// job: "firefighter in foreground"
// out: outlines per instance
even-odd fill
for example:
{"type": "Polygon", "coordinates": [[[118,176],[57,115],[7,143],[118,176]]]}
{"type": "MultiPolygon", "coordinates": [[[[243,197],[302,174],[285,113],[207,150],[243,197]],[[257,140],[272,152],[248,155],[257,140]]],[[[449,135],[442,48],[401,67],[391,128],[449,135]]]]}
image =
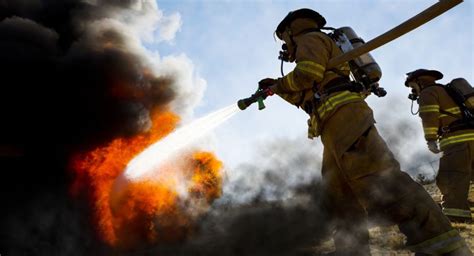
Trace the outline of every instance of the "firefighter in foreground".
{"type": "Polygon", "coordinates": [[[407,236],[407,245],[411,250],[420,254],[472,255],[457,230],[452,228],[449,221],[424,189],[401,170],[399,164],[377,131],[372,111],[364,100],[364,94],[354,88],[349,80],[350,69],[347,63],[334,68],[327,68],[328,60],[341,54],[341,50],[328,35],[319,30],[327,23],[321,15],[311,9],[299,9],[288,14],[277,27],[276,35],[285,42],[286,61],[297,63],[293,71],[278,79],[265,78],[259,82],[260,95],[269,96],[275,93],[288,102],[304,110],[310,116],[308,134],[310,138],[321,137],[324,149],[322,173],[326,189],[326,207],[335,220],[335,229],[334,238],[337,255],[370,255],[367,222],[367,214],[381,216],[397,224],[402,232],[407,236]]]}
{"type": "Polygon", "coordinates": [[[436,182],[443,196],[442,211],[452,222],[472,222],[468,199],[470,182],[473,177],[474,157],[474,125],[472,125],[472,115],[469,109],[474,107],[474,97],[470,99],[474,93],[474,89],[462,78],[455,79],[447,85],[438,84],[435,82],[443,77],[441,72],[434,70],[419,69],[407,74],[405,85],[413,89],[409,97],[412,101],[419,100],[419,115],[422,121],[425,138],[430,151],[436,154],[443,151],[443,155],[440,160],[439,171],[436,182]]]}

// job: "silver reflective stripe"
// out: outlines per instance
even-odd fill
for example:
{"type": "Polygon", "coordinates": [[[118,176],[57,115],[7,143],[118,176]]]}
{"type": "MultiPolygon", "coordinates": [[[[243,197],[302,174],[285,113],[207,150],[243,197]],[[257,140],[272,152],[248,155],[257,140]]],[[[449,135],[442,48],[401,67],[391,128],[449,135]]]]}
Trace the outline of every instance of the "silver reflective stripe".
{"type": "Polygon", "coordinates": [[[471,214],[470,210],[459,209],[455,208],[443,208],[442,210],[444,214],[449,216],[458,217],[471,218],[471,214]]]}
{"type": "Polygon", "coordinates": [[[465,246],[464,242],[460,236],[457,230],[453,229],[440,235],[433,238],[425,241],[416,245],[410,246],[408,247],[411,251],[430,254],[436,254],[434,255],[450,252],[462,247],[465,246]]]}

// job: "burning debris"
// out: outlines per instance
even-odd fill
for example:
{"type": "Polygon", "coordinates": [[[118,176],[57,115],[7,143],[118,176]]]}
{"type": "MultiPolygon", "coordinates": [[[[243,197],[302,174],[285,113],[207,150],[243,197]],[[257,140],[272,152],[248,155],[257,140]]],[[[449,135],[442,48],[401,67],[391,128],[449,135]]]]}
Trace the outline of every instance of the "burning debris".
{"type": "Polygon", "coordinates": [[[73,194],[77,197],[86,195],[92,209],[94,222],[101,237],[106,243],[112,246],[122,248],[134,248],[140,245],[144,245],[181,240],[185,238],[192,229],[196,218],[207,209],[212,202],[221,195],[222,180],[221,175],[222,163],[215,158],[213,154],[205,152],[197,152],[183,155],[168,165],[162,166],[152,171],[159,173],[152,179],[143,179],[134,181],[126,180],[122,175],[129,161],[147,147],[172,131],[178,120],[176,116],[170,113],[158,113],[153,120],[153,127],[145,133],[126,139],[120,138],[114,140],[106,146],[76,156],[71,167],[76,176],[72,189],[73,194]]]}
{"type": "Polygon", "coordinates": [[[1,214],[0,241],[5,242],[10,252],[47,251],[81,254],[79,248],[89,251],[103,251],[105,246],[91,238],[95,236],[85,223],[84,213],[91,213],[94,225],[106,245],[115,245],[122,248],[135,246],[139,240],[149,243],[179,239],[186,236],[193,228],[192,222],[199,215],[192,211],[206,206],[221,194],[221,162],[210,153],[196,150],[188,152],[181,157],[183,169],[166,170],[180,173],[185,189],[154,180],[140,180],[122,188],[123,196],[116,201],[112,200],[114,183],[134,156],[175,129],[180,117],[187,118],[202,94],[205,83],[194,75],[192,63],[183,55],[162,58],[158,53],[144,47],[144,43],[154,43],[171,40],[181,24],[179,15],[174,14],[167,16],[162,13],[154,0],[128,1],[100,0],[48,0],[28,1],[9,0],[0,2],[0,49],[2,89],[0,108],[3,124],[0,129],[0,146],[2,154],[0,160],[5,170],[1,179],[3,207],[10,210],[1,214]],[[67,190],[71,191],[77,198],[87,200],[84,208],[69,202],[67,190]],[[23,245],[24,235],[30,233],[36,237],[23,245]],[[88,236],[87,243],[75,246],[75,241],[84,240],[88,236]],[[84,223],[71,230],[71,223],[84,223]],[[69,218],[48,218],[63,214],[69,218]],[[27,212],[38,212],[30,217],[27,212]],[[73,181],[72,189],[67,187],[73,181]]]}
{"type": "MultiPolygon", "coordinates": [[[[330,231],[329,222],[321,207],[322,188],[318,174],[320,163],[316,161],[319,148],[307,148],[294,141],[283,141],[265,146],[259,163],[242,166],[224,181],[222,171],[223,165],[212,153],[199,150],[190,150],[163,160],[157,151],[158,164],[149,164],[149,169],[129,168],[129,164],[142,152],[175,130],[181,118],[186,118],[200,99],[205,82],[193,76],[193,65],[184,55],[164,57],[143,46],[143,42],[158,42],[172,39],[180,24],[180,17],[176,14],[164,16],[154,0],[112,0],[2,0],[0,4],[0,54],[2,74],[0,109],[4,124],[0,129],[0,160],[6,177],[1,179],[3,208],[10,209],[0,220],[0,242],[7,244],[5,254],[83,255],[92,252],[102,255],[126,251],[141,255],[136,249],[151,246],[150,252],[162,255],[283,255],[312,254],[315,245],[330,231]],[[75,200],[71,202],[66,194],[67,189],[75,200]],[[136,174],[143,170],[146,176],[136,174]]],[[[225,108],[214,121],[216,125],[235,113],[233,108],[225,108]]],[[[145,157],[144,162],[157,160],[145,157]]]]}

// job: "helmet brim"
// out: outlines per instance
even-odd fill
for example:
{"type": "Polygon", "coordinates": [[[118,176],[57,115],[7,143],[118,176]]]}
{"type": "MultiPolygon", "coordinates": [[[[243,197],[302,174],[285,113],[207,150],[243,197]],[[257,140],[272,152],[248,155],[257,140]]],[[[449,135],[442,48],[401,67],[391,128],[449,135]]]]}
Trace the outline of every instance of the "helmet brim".
{"type": "Polygon", "coordinates": [[[421,76],[429,76],[435,78],[435,80],[439,80],[443,78],[443,74],[440,72],[436,70],[429,70],[423,69],[419,69],[412,72],[406,73],[407,77],[405,82],[405,86],[409,88],[408,83],[421,76]]]}
{"type": "Polygon", "coordinates": [[[287,27],[295,20],[301,18],[308,18],[314,20],[319,28],[321,28],[325,26],[326,25],[326,21],[324,17],[317,12],[313,10],[307,8],[303,8],[293,11],[289,12],[285,18],[280,22],[276,29],[276,34],[279,39],[282,39],[281,36],[287,27]]]}

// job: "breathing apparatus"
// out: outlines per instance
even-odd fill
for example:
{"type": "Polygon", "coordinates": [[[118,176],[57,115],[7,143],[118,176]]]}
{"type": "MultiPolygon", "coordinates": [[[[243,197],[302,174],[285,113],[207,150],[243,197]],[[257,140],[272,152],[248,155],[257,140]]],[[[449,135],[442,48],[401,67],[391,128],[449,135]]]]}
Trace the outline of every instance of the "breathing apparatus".
{"type": "MultiPolygon", "coordinates": [[[[349,27],[343,27],[336,29],[329,27],[323,27],[327,24],[325,18],[318,13],[310,9],[303,8],[289,13],[280,23],[277,27],[275,33],[277,37],[285,42],[282,46],[282,50],[279,53],[278,59],[282,61],[280,67],[282,76],[285,76],[283,69],[283,63],[295,61],[296,44],[292,37],[302,34],[313,32],[321,32],[321,30],[329,30],[333,32],[327,34],[336,44],[344,54],[366,43],[349,27]],[[290,25],[294,22],[306,22],[306,28],[299,31],[292,31],[290,25]]],[[[369,92],[383,98],[387,93],[378,83],[381,77],[382,72],[379,66],[370,54],[366,53],[350,61],[349,64],[352,79],[351,84],[353,84],[355,89],[362,92],[369,92]]],[[[251,104],[258,101],[259,90],[253,95],[246,99],[240,100],[238,104],[240,109],[245,109],[251,104]]],[[[261,106],[264,100],[259,100],[261,106]]],[[[339,72],[335,68],[334,72],[339,72]]]]}
{"type": "Polygon", "coordinates": [[[419,97],[419,96],[414,88],[413,90],[412,88],[412,94],[411,92],[408,96],[409,99],[413,101],[417,101],[419,97]]]}
{"type": "MultiPolygon", "coordinates": [[[[379,87],[378,81],[380,80],[382,73],[379,66],[372,56],[368,53],[366,53],[350,61],[349,60],[349,65],[353,82],[356,87],[374,94],[379,97],[384,97],[387,93],[384,88],[379,87]]],[[[297,35],[312,32],[321,32],[321,30],[328,30],[332,32],[326,33],[336,44],[344,54],[366,43],[359,37],[351,27],[342,27],[337,29],[330,27],[319,27],[322,29],[316,28],[311,28],[300,31],[297,35]]],[[[285,62],[291,62],[295,60],[291,58],[295,55],[290,50],[287,43],[284,43],[278,57],[281,62],[281,73],[284,77],[283,64],[285,62]]],[[[297,46],[294,43],[291,31],[288,26],[282,33],[278,28],[276,33],[279,39],[294,45],[292,50],[295,51],[297,46]]],[[[326,21],[318,23],[324,25],[326,21]]]]}
{"type": "MultiPolygon", "coordinates": [[[[438,86],[442,86],[447,93],[461,110],[462,115],[462,119],[467,122],[472,126],[474,125],[474,89],[465,78],[456,78],[447,84],[443,85],[437,84],[438,86]]],[[[407,77],[405,83],[406,86],[412,88],[412,93],[408,97],[412,102],[412,110],[413,108],[413,102],[419,98],[419,93],[414,87],[419,85],[419,91],[424,89],[422,84],[419,78],[422,76],[427,76],[432,77],[435,81],[443,78],[443,74],[441,72],[434,70],[419,69],[412,72],[407,73],[407,77]]],[[[444,110],[440,109],[441,113],[457,118],[458,117],[444,110]]],[[[412,114],[417,114],[418,113],[413,113],[413,109],[412,114]]]]}
{"type": "MultiPolygon", "coordinates": [[[[378,83],[382,75],[381,68],[369,52],[362,55],[348,62],[350,69],[353,82],[362,86],[365,90],[374,94],[379,97],[384,97],[387,93],[384,88],[380,87],[378,83]]],[[[336,43],[343,53],[349,52],[355,48],[362,46],[366,42],[361,38],[359,37],[351,27],[342,27],[337,29],[331,28],[322,28],[333,31],[328,34],[336,43]]]]}
{"type": "Polygon", "coordinates": [[[295,59],[295,54],[297,46],[292,37],[302,34],[316,31],[320,32],[319,28],[325,27],[326,22],[325,18],[317,12],[313,10],[304,8],[293,11],[289,12],[285,18],[280,22],[276,29],[275,33],[278,38],[286,43],[282,43],[282,51],[279,51],[279,55],[278,57],[281,61],[281,70],[282,76],[284,76],[283,67],[283,62],[293,62],[295,59]],[[307,28],[300,31],[293,31],[290,26],[294,20],[298,19],[305,19],[307,28]]]}
{"type": "MultiPolygon", "coordinates": [[[[278,57],[281,61],[281,70],[283,77],[283,62],[292,62],[295,60],[296,44],[293,39],[294,36],[312,31],[320,31],[317,27],[323,27],[326,23],[326,19],[318,13],[310,9],[304,8],[290,12],[280,23],[275,32],[278,38],[286,42],[286,43],[282,45],[282,51],[280,51],[278,57]],[[303,21],[311,24],[313,28],[303,30],[294,32],[291,30],[290,25],[295,19],[306,19],[303,21]]],[[[258,89],[252,96],[238,101],[238,106],[242,111],[255,102],[259,102],[259,110],[266,108],[262,101],[273,93],[271,91],[258,89]]]]}
{"type": "MultiPolygon", "coordinates": [[[[411,114],[413,115],[417,115],[419,112],[419,107],[418,109],[415,113],[413,109],[414,107],[414,102],[416,101],[418,104],[419,100],[419,93],[416,89],[411,86],[409,87],[412,87],[411,92],[408,96],[408,100],[409,98],[411,101],[411,108],[410,106],[411,114]]],[[[413,81],[408,84],[412,83],[416,83],[417,86],[419,86],[419,84],[413,81]]],[[[421,91],[421,88],[419,88],[419,91],[421,91]]]]}
{"type": "Polygon", "coordinates": [[[419,112],[419,108],[415,113],[413,110],[414,102],[419,100],[419,94],[423,89],[422,85],[419,80],[418,77],[423,76],[429,76],[434,77],[435,81],[443,78],[443,74],[440,72],[435,70],[417,69],[417,70],[407,73],[407,77],[405,82],[405,86],[407,87],[411,87],[412,88],[411,92],[408,96],[408,98],[412,101],[411,104],[411,111],[412,115],[417,115],[419,112]],[[417,86],[418,90],[414,88],[417,86]]]}

